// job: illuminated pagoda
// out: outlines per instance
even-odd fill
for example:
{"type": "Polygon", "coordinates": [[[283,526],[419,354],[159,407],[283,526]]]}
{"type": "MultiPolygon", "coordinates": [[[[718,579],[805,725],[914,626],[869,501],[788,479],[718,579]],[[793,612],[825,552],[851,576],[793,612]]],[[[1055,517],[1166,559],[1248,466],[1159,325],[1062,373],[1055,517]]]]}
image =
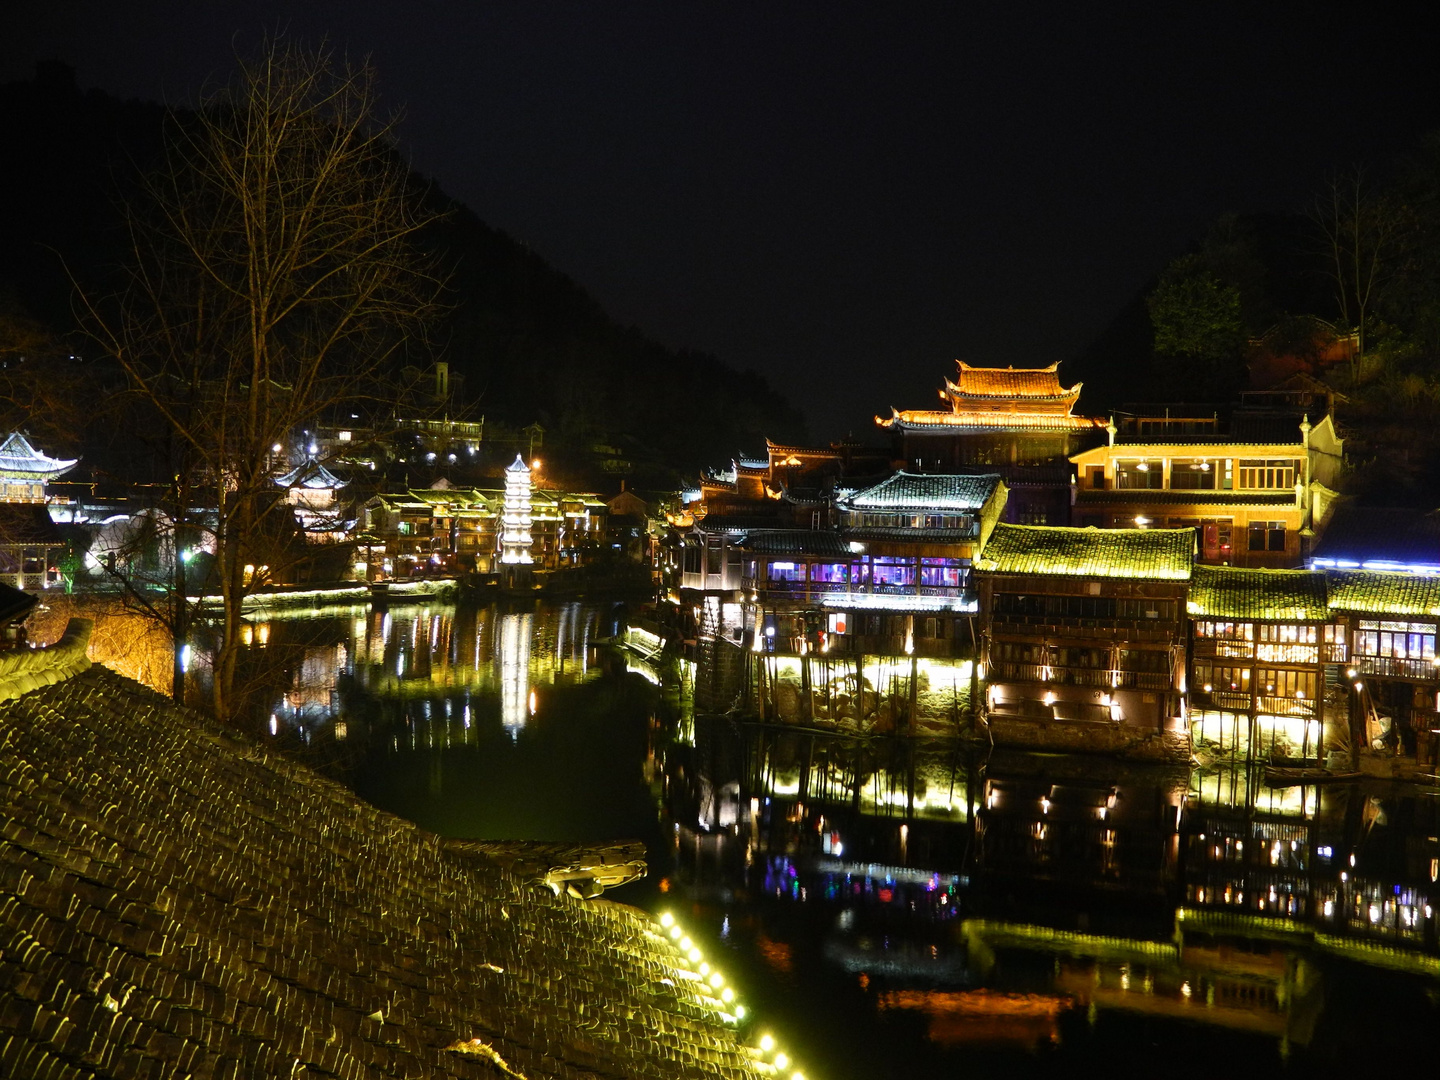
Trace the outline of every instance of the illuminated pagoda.
{"type": "Polygon", "coordinates": [[[52,458],[35,449],[23,432],[12,432],[0,446],[0,515],[0,580],[23,590],[43,589],[59,584],[61,577],[58,565],[66,549],[66,544],[51,518],[47,507],[46,484],[68,472],[78,461],[52,458]]]}
{"type": "Polygon", "coordinates": [[[500,535],[502,583],[508,587],[519,585],[527,578],[534,561],[531,552],[532,544],[532,472],[518,452],[515,461],[505,470],[505,487],[500,535]]]}
{"type": "Polygon", "coordinates": [[[906,468],[921,472],[999,471],[1011,491],[1005,519],[1020,524],[1067,524],[1069,520],[1069,456],[1095,443],[1101,436],[1103,421],[1074,415],[1082,384],[1063,388],[1058,377],[1058,364],[1032,369],[974,367],[957,360],[957,376],[938,392],[946,408],[934,410],[892,410],[890,418],[876,417],[876,423],[893,435],[895,455],[903,460],[906,468]]]}

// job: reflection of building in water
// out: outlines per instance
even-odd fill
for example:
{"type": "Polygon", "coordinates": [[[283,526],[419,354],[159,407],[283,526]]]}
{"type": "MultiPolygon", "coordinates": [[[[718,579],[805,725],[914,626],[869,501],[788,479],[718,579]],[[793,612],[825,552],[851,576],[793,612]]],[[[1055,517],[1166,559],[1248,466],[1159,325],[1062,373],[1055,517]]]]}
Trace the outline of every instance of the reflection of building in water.
{"type": "Polygon", "coordinates": [[[502,724],[516,737],[533,711],[533,703],[530,679],[530,654],[533,616],[529,613],[519,614],[512,613],[501,616],[499,633],[496,640],[496,664],[499,674],[502,724]]]}

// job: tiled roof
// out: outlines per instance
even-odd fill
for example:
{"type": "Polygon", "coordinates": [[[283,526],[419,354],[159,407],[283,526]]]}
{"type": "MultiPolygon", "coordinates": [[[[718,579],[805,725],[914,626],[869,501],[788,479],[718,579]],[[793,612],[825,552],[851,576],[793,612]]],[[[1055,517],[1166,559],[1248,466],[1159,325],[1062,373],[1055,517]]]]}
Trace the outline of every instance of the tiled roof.
{"type": "Polygon", "coordinates": [[[713,534],[743,532],[759,529],[776,528],[781,522],[778,514],[774,513],[711,513],[696,519],[694,527],[700,531],[713,534]]]}
{"type": "Polygon", "coordinates": [[[969,397],[1061,399],[1073,400],[1080,393],[1080,384],[1068,389],[1061,387],[1057,374],[1058,364],[1030,369],[973,367],[961,361],[957,361],[957,379],[953,382],[947,381],[948,387],[957,393],[969,397]]]}
{"type": "Polygon", "coordinates": [[[919,474],[900,471],[874,486],[856,493],[845,500],[844,508],[850,510],[887,510],[920,512],[948,510],[978,510],[993,496],[1001,480],[997,474],[964,475],[950,474],[919,474]]]}
{"type": "Polygon", "coordinates": [[[0,476],[29,480],[49,480],[64,474],[76,464],[78,459],[64,460],[52,458],[36,450],[23,433],[13,432],[0,445],[0,476]]]}
{"type": "Polygon", "coordinates": [[[627,906],[552,893],[524,865],[487,850],[446,841],[366,804],[343,788],[98,666],[0,706],[0,1052],[0,1075],[8,1077],[337,1077],[588,1078],[761,1077],[763,1073],[719,1015],[718,1002],[646,915],[627,906]]]}
{"type": "Polygon", "coordinates": [[[1289,490],[1277,492],[1224,490],[1220,491],[1163,489],[1110,489],[1101,490],[1089,489],[1077,489],[1076,504],[1122,504],[1128,506],[1179,504],[1200,505],[1275,506],[1294,507],[1296,502],[1293,491],[1289,490]]]}
{"type": "Polygon", "coordinates": [[[892,418],[875,417],[875,422],[881,427],[919,430],[942,429],[959,431],[1005,429],[1075,430],[1097,428],[1103,426],[1099,420],[1060,413],[1053,414],[998,411],[991,412],[969,411],[961,413],[935,410],[897,410],[892,408],[892,418]]]}
{"type": "Polygon", "coordinates": [[[759,554],[809,555],[847,557],[851,554],[847,544],[837,533],[826,531],[790,529],[751,530],[737,546],[759,554]]]}
{"type": "Polygon", "coordinates": [[[1190,579],[1195,543],[1194,529],[1108,529],[1031,526],[997,524],[976,567],[990,572],[1116,578],[1145,578],[1171,580],[1190,579]]]}
{"type": "Polygon", "coordinates": [[[1194,567],[1188,594],[1188,614],[1192,617],[1270,621],[1307,621],[1322,622],[1329,619],[1325,574],[1319,572],[1295,570],[1240,569],[1199,565],[1194,567]]]}
{"type": "Polygon", "coordinates": [[[1440,577],[1397,572],[1356,570],[1325,570],[1329,588],[1329,607],[1336,610],[1401,615],[1440,616],[1440,577]]]}
{"type": "Polygon", "coordinates": [[[1343,560],[1359,566],[1375,562],[1393,563],[1397,568],[1409,565],[1440,566],[1440,511],[1368,507],[1342,503],[1336,507],[1310,557],[1321,565],[1333,565],[1343,560]]]}
{"type": "Polygon", "coordinates": [[[977,519],[969,528],[918,528],[899,526],[886,527],[872,526],[845,528],[843,534],[845,538],[860,541],[870,540],[921,543],[966,543],[974,541],[979,535],[980,527],[977,519]]]}
{"type": "Polygon", "coordinates": [[[284,475],[276,479],[276,485],[287,488],[298,486],[309,489],[334,489],[344,486],[344,482],[328,470],[325,465],[313,459],[308,459],[303,463],[284,475]]]}

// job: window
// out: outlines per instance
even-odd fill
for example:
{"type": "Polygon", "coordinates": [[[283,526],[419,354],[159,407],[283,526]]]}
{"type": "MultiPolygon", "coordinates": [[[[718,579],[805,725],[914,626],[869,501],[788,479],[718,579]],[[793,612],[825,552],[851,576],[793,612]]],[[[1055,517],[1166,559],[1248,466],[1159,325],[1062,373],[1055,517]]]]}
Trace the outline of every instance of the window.
{"type": "Polygon", "coordinates": [[[821,563],[810,566],[810,580],[815,583],[836,584],[846,584],[849,579],[850,565],[845,563],[832,564],[821,563]]]}
{"type": "Polygon", "coordinates": [[[1182,490],[1212,490],[1216,489],[1217,471],[1212,462],[1208,460],[1174,460],[1171,467],[1171,488],[1182,490]]]}
{"type": "Polygon", "coordinates": [[[1396,622],[1361,621],[1355,636],[1355,654],[1360,655],[1390,657],[1398,659],[1418,659],[1433,660],[1435,656],[1436,640],[1436,628],[1433,624],[1396,622]]]}
{"type": "Polygon", "coordinates": [[[773,561],[768,563],[767,572],[768,580],[774,582],[803,582],[805,578],[805,569],[804,564],[798,564],[792,561],[773,561]]]}
{"type": "Polygon", "coordinates": [[[913,559],[893,557],[875,557],[871,564],[872,582],[877,586],[903,587],[915,585],[915,567],[913,559]]]}
{"type": "Polygon", "coordinates": [[[926,558],[921,560],[920,583],[924,586],[958,588],[965,583],[966,570],[958,559],[942,558],[926,558]]]}
{"type": "Polygon", "coordinates": [[[1106,486],[1105,470],[1103,466],[1093,466],[1088,469],[1089,483],[1090,488],[1096,490],[1103,490],[1106,486]]]}
{"type": "Polygon", "coordinates": [[[1163,487],[1164,479],[1163,461],[1156,459],[1151,460],[1128,460],[1116,462],[1116,488],[1121,489],[1159,489],[1163,487]]]}
{"type": "Polygon", "coordinates": [[[1250,522],[1248,529],[1248,550],[1253,551],[1261,551],[1282,552],[1286,550],[1286,531],[1284,522],[1250,522]]]}
{"type": "Polygon", "coordinates": [[[1292,459],[1242,459],[1239,464],[1239,485],[1241,489],[1282,489],[1294,487],[1298,463],[1292,459]]]}

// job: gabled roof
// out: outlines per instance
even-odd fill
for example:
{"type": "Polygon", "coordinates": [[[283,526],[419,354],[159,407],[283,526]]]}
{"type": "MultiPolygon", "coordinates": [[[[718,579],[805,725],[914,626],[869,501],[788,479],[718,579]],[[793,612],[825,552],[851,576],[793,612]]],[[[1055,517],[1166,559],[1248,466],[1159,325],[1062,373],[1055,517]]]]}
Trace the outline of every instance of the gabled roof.
{"type": "Polygon", "coordinates": [[[1327,567],[1381,569],[1403,569],[1407,567],[1440,568],[1440,512],[1397,508],[1362,507],[1351,503],[1336,506],[1311,557],[1312,566],[1327,567]]]}
{"type": "Polygon", "coordinates": [[[1332,610],[1388,615],[1440,616],[1440,577],[1397,572],[1354,570],[1326,570],[1325,574],[1328,584],[1328,605],[1332,610]]]}
{"type": "Polygon", "coordinates": [[[65,460],[52,458],[36,450],[22,432],[12,432],[0,446],[0,478],[42,481],[53,479],[72,469],[79,459],[65,460]]]}
{"type": "Polygon", "coordinates": [[[0,581],[0,625],[5,625],[19,621],[28,615],[38,604],[38,599],[34,596],[0,581]]]}
{"type": "Polygon", "coordinates": [[[1187,610],[1190,617],[1263,621],[1299,621],[1322,622],[1329,619],[1326,576],[1321,572],[1293,570],[1244,569],[1198,565],[1193,570],[1188,596],[1187,610]]]}
{"type": "Polygon", "coordinates": [[[892,408],[891,418],[874,417],[876,424],[883,428],[898,428],[902,430],[983,430],[1004,429],[1039,430],[1077,430],[1103,427],[1102,420],[1085,417],[1077,417],[1063,411],[1051,413],[1030,412],[1022,410],[967,410],[962,412],[933,410],[900,410],[892,408]]]}
{"type": "Polygon", "coordinates": [[[1190,579],[1196,540],[1194,529],[1102,529],[998,524],[975,567],[981,570],[997,573],[1034,574],[1110,578],[1182,580],[1190,579]]]}
{"type": "Polygon", "coordinates": [[[917,474],[902,470],[873,486],[848,497],[841,504],[844,509],[855,511],[880,510],[919,512],[948,511],[978,511],[993,497],[1002,483],[998,474],[917,474]]]}
{"type": "Polygon", "coordinates": [[[345,481],[341,480],[328,470],[323,464],[312,458],[307,458],[303,463],[277,479],[276,484],[285,488],[300,487],[310,489],[336,489],[345,486],[345,481]]]}

